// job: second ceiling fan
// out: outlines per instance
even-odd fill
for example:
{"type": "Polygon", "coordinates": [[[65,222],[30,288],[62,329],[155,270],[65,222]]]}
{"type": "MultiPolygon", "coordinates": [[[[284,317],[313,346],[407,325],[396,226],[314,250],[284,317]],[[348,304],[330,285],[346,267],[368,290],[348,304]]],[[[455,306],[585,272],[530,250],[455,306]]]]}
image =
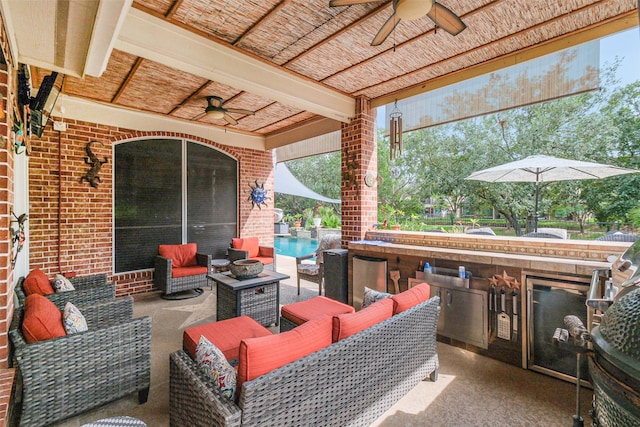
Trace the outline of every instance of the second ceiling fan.
{"type": "Polygon", "coordinates": [[[196,118],[197,119],[205,115],[206,115],[214,119],[222,119],[232,125],[236,125],[239,123],[228,113],[232,113],[248,115],[254,115],[255,111],[237,108],[228,108],[224,106],[225,102],[222,97],[214,96],[207,96],[207,106],[204,113],[196,118]]]}
{"type": "MultiPolygon", "coordinates": [[[[393,13],[379,30],[371,43],[372,47],[382,44],[401,20],[412,20],[428,16],[436,25],[454,36],[458,34],[467,27],[460,18],[452,11],[438,2],[431,0],[392,0],[393,13]]],[[[374,0],[330,0],[330,7],[345,6],[372,2],[374,0]]]]}

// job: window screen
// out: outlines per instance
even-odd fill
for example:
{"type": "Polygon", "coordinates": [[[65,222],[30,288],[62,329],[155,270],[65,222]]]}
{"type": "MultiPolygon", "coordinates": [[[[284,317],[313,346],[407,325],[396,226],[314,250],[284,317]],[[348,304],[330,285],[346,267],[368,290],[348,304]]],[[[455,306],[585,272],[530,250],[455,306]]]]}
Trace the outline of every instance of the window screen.
{"type": "Polygon", "coordinates": [[[197,242],[200,253],[212,254],[213,258],[224,258],[231,239],[236,236],[237,222],[237,162],[225,154],[202,145],[190,143],[187,147],[187,242],[197,242]]]}
{"type": "Polygon", "coordinates": [[[236,234],[237,226],[237,162],[225,154],[205,146],[180,140],[162,139],[150,139],[126,142],[115,146],[115,273],[153,268],[159,244],[198,243],[198,252],[211,254],[215,257],[223,257],[231,239],[236,234]],[[186,221],[182,213],[186,211],[186,221]]]}

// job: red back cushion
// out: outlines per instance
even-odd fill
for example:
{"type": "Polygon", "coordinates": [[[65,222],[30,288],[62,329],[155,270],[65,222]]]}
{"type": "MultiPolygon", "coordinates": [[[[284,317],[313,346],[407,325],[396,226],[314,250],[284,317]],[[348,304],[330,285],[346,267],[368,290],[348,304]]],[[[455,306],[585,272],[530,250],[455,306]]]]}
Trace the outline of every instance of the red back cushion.
{"type": "Polygon", "coordinates": [[[333,328],[332,337],[334,342],[344,339],[389,318],[393,315],[394,303],[391,298],[384,298],[365,308],[357,312],[338,315],[333,317],[333,328]]]}
{"type": "Polygon", "coordinates": [[[26,341],[29,343],[65,336],[66,334],[63,326],[62,317],[62,312],[56,307],[54,303],[42,295],[36,294],[27,296],[24,306],[24,312],[22,324],[22,332],[26,341]]]}
{"type": "Polygon", "coordinates": [[[259,254],[259,241],[257,237],[252,237],[248,238],[232,238],[232,245],[234,249],[238,249],[248,251],[248,258],[256,258],[259,254]]]}
{"type": "Polygon", "coordinates": [[[37,294],[42,295],[46,295],[55,293],[50,281],[46,274],[42,270],[38,269],[33,269],[27,276],[24,280],[23,284],[23,288],[26,295],[37,294]]]}
{"type": "Polygon", "coordinates": [[[430,285],[427,283],[422,283],[408,290],[395,295],[391,298],[394,302],[394,314],[398,314],[429,299],[430,297],[430,285]]]}
{"type": "Polygon", "coordinates": [[[291,330],[278,334],[256,338],[245,339],[240,342],[240,349],[238,371],[238,390],[243,382],[251,380],[323,348],[329,346],[332,342],[332,317],[327,315],[317,319],[311,320],[291,330]]]}
{"type": "Polygon", "coordinates": [[[172,245],[159,245],[158,250],[159,255],[172,260],[172,267],[175,268],[197,265],[196,255],[197,251],[197,243],[186,243],[188,244],[172,245]]]}

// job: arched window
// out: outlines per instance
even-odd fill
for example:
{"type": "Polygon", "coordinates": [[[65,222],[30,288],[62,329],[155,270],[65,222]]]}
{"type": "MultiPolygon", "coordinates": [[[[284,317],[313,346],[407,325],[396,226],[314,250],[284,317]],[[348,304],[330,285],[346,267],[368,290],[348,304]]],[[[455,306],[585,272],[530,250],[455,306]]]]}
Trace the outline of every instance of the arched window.
{"type": "Polygon", "coordinates": [[[231,238],[237,236],[237,184],[238,162],[227,154],[207,146],[180,139],[143,139],[124,142],[115,146],[114,181],[114,272],[118,273],[153,268],[153,259],[158,254],[158,244],[197,243],[199,252],[212,254],[215,259],[224,257],[231,238]]]}

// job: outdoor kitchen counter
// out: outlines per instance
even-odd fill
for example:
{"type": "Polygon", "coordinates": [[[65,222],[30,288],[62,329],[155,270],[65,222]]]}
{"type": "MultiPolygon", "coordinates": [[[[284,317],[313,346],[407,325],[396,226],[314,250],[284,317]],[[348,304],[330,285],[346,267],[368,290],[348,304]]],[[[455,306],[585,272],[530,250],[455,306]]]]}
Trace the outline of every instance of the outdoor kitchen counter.
{"type": "MultiPolygon", "coordinates": [[[[583,276],[592,276],[594,269],[605,269],[610,267],[610,263],[606,261],[576,259],[503,252],[503,253],[469,249],[460,249],[388,243],[369,243],[349,242],[349,249],[355,251],[364,251],[370,255],[379,254],[382,258],[404,256],[417,257],[434,265],[440,265],[433,260],[444,261],[453,261],[460,265],[481,264],[505,267],[512,267],[524,270],[542,271],[550,273],[569,274],[583,276]]],[[[618,253],[612,251],[612,256],[618,253]]],[[[541,240],[553,240],[551,239],[537,239],[541,240]]],[[[415,268],[419,268],[417,262],[415,268]]]]}
{"type": "Polygon", "coordinates": [[[493,236],[429,232],[392,231],[386,230],[372,230],[367,232],[364,241],[349,243],[349,249],[360,251],[375,252],[382,254],[422,257],[426,261],[432,259],[489,265],[506,266],[528,270],[532,269],[559,273],[591,276],[594,269],[608,268],[611,263],[607,260],[621,255],[632,243],[617,242],[493,236]]]}
{"type": "MultiPolygon", "coordinates": [[[[618,258],[629,247],[631,243],[457,234],[450,233],[371,230],[366,233],[365,240],[348,242],[348,291],[350,304],[362,297],[362,287],[372,285],[362,283],[362,276],[354,277],[354,260],[358,258],[370,261],[385,260],[388,273],[395,270],[399,291],[407,289],[411,278],[422,279],[422,273],[417,270],[426,262],[437,268],[456,272],[461,265],[473,275],[466,289],[447,288],[446,295],[453,304],[448,304],[443,310],[445,319],[439,327],[438,334],[439,340],[524,368],[528,367],[527,356],[528,311],[526,301],[529,279],[551,280],[555,283],[586,283],[587,288],[595,269],[604,270],[611,267],[610,257],[618,258]],[[516,306],[518,314],[514,313],[512,292],[506,295],[506,314],[512,318],[517,317],[520,327],[517,335],[510,339],[497,338],[497,312],[488,307],[492,281],[497,277],[510,280],[519,297],[516,306]],[[470,313],[480,313],[472,321],[452,327],[452,321],[469,318],[470,313]]],[[[442,295],[442,287],[446,281],[439,281],[431,277],[430,281],[436,292],[442,295]]],[[[394,293],[394,282],[387,276],[387,289],[394,293]]],[[[368,276],[367,283],[372,283],[368,276]]]]}

